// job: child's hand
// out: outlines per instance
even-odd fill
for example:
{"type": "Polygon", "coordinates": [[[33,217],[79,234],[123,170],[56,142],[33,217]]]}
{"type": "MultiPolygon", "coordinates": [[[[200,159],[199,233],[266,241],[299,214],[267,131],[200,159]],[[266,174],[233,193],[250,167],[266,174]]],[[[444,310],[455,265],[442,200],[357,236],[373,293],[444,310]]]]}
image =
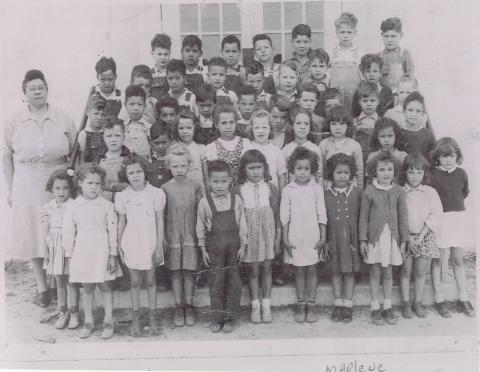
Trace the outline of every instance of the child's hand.
{"type": "Polygon", "coordinates": [[[400,245],[400,250],[403,256],[405,254],[406,246],[406,242],[402,242],[400,245]]]}
{"type": "Polygon", "coordinates": [[[290,257],[293,257],[292,252],[293,249],[295,249],[297,248],[288,241],[285,241],[284,243],[284,247],[287,253],[290,257]]]}
{"type": "Polygon", "coordinates": [[[242,246],[238,249],[237,254],[237,263],[240,263],[242,260],[245,254],[246,248],[245,246],[242,246]]]}
{"type": "Polygon", "coordinates": [[[154,250],[153,255],[153,257],[152,257],[154,265],[157,266],[163,264],[163,251],[162,247],[158,247],[154,250]]]}
{"type": "Polygon", "coordinates": [[[360,244],[360,252],[365,261],[366,258],[367,260],[367,257],[368,245],[366,241],[361,241],[360,244]]]}
{"type": "Polygon", "coordinates": [[[124,253],[123,249],[119,248],[118,249],[118,253],[122,261],[123,263],[124,261],[124,253]]]}
{"type": "Polygon", "coordinates": [[[206,249],[206,247],[201,247],[202,258],[203,264],[204,262],[205,267],[209,267],[211,262],[210,258],[206,249]]]}
{"type": "Polygon", "coordinates": [[[107,269],[108,270],[110,274],[114,274],[117,268],[116,256],[114,256],[110,255],[108,260],[107,269]]]}
{"type": "Polygon", "coordinates": [[[320,253],[321,250],[325,243],[325,239],[321,238],[320,238],[318,242],[315,244],[314,249],[318,251],[320,253]]]}
{"type": "Polygon", "coordinates": [[[44,257],[44,265],[45,265],[47,266],[49,262],[50,258],[48,253],[46,253],[44,257]]]}
{"type": "Polygon", "coordinates": [[[279,235],[278,234],[274,241],[274,256],[278,255],[281,251],[281,236],[279,235]]]}

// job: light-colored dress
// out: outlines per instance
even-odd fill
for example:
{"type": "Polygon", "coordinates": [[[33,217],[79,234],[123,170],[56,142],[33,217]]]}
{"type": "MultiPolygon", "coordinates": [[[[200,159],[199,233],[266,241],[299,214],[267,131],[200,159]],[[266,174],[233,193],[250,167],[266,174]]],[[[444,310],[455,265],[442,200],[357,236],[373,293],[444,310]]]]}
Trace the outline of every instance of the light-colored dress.
{"type": "MultiPolygon", "coordinates": [[[[308,141],[301,145],[298,144],[294,141],[287,143],[281,150],[285,157],[287,162],[290,157],[298,146],[302,146],[316,154],[318,158],[318,170],[316,176],[322,179],[323,177],[323,159],[322,154],[319,147],[312,142],[308,141]]],[[[288,179],[293,182],[293,175],[289,174],[288,179]]]]}
{"type": "Polygon", "coordinates": [[[115,209],[121,215],[126,215],[127,223],[121,239],[121,248],[124,253],[124,263],[129,269],[144,270],[149,270],[154,267],[152,257],[157,245],[157,234],[156,213],[163,212],[166,200],[165,194],[162,189],[156,188],[147,183],[145,188],[140,191],[133,190],[130,186],[125,190],[116,194],[115,201],[115,209]]]}
{"type": "Polygon", "coordinates": [[[45,261],[44,268],[48,275],[63,275],[68,274],[68,268],[65,264],[65,257],[62,242],[62,232],[63,218],[67,205],[71,204],[73,200],[69,199],[64,203],[58,205],[55,199],[50,201],[42,208],[40,218],[43,223],[48,223],[49,229],[46,239],[46,241],[49,257],[48,265],[45,261]]]}
{"type": "MultiPolygon", "coordinates": [[[[203,173],[203,165],[206,161],[206,146],[192,141],[191,143],[187,145],[183,144],[189,152],[192,157],[193,162],[189,171],[187,174],[187,177],[199,183],[201,187],[203,196],[205,193],[205,187],[203,173]]],[[[181,142],[178,143],[182,144],[181,142]]]]}
{"type": "Polygon", "coordinates": [[[271,181],[274,185],[278,187],[278,177],[282,175],[286,174],[287,171],[285,155],[284,155],[279,147],[270,142],[265,145],[261,145],[255,142],[252,142],[252,146],[256,149],[260,151],[265,157],[269,168],[269,172],[271,177],[271,181]]]}
{"type": "Polygon", "coordinates": [[[289,224],[289,242],[296,248],[292,250],[292,258],[286,252],[284,255],[284,262],[298,266],[307,266],[315,264],[319,261],[318,252],[315,248],[316,243],[320,240],[319,224],[327,225],[327,218],[325,205],[323,188],[312,179],[307,185],[299,185],[294,182],[290,182],[282,191],[282,195],[280,207],[280,218],[282,226],[289,224]]]}
{"type": "Polygon", "coordinates": [[[107,270],[109,255],[117,256],[117,214],[112,203],[101,197],[92,200],[88,200],[80,196],[67,206],[65,211],[62,230],[62,243],[66,257],[70,257],[70,283],[102,283],[123,275],[121,269],[117,261],[116,271],[112,274],[107,270]]]}
{"type": "Polygon", "coordinates": [[[13,245],[8,257],[21,259],[44,258],[44,253],[39,244],[42,235],[39,216],[42,206],[52,198],[52,194],[45,190],[45,186],[50,175],[58,169],[66,169],[67,163],[67,158],[73,147],[76,135],[75,125],[71,118],[61,110],[49,105],[48,110],[41,119],[37,119],[27,108],[17,114],[7,122],[4,128],[4,156],[10,156],[13,160],[14,171],[13,175],[12,194],[13,222],[12,231],[13,245]]]}
{"type": "Polygon", "coordinates": [[[244,203],[245,212],[248,230],[247,235],[248,241],[246,253],[243,259],[244,262],[262,262],[267,259],[274,259],[275,222],[274,213],[270,203],[271,189],[268,183],[262,181],[256,184],[248,181],[240,187],[240,195],[244,203]]]}

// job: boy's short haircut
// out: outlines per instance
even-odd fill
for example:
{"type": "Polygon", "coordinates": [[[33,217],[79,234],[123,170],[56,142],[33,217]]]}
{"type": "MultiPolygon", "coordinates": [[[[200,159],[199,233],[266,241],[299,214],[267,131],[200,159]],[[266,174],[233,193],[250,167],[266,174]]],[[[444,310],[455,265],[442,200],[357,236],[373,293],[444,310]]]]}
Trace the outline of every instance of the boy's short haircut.
{"type": "Polygon", "coordinates": [[[210,177],[212,173],[217,172],[226,172],[230,177],[230,168],[228,164],[225,161],[221,160],[214,160],[208,162],[208,176],[210,177]]]}
{"type": "Polygon", "coordinates": [[[175,72],[179,72],[184,78],[186,74],[186,67],[185,63],[181,60],[177,59],[173,59],[171,60],[170,60],[166,67],[166,73],[171,72],[171,73],[175,72]]]}
{"type": "Polygon", "coordinates": [[[311,27],[305,24],[298,24],[293,28],[291,33],[292,39],[292,40],[299,36],[307,36],[310,40],[311,36],[311,27]]]}
{"type": "Polygon", "coordinates": [[[319,93],[318,89],[313,83],[305,82],[307,83],[302,83],[298,89],[297,97],[301,97],[302,93],[305,92],[309,92],[314,93],[317,99],[318,99],[319,93]]]}
{"type": "Polygon", "coordinates": [[[425,101],[424,96],[420,93],[416,91],[411,93],[405,98],[405,100],[403,106],[403,110],[405,110],[409,103],[415,101],[417,101],[420,102],[423,106],[425,112],[425,101]]]}
{"type": "Polygon", "coordinates": [[[196,101],[200,103],[207,102],[205,101],[211,100],[214,104],[216,100],[216,91],[211,85],[205,84],[201,86],[196,90],[196,101]]]}
{"type": "Polygon", "coordinates": [[[240,100],[242,96],[253,96],[256,101],[257,95],[256,89],[253,86],[249,85],[244,85],[242,86],[241,86],[237,94],[238,95],[238,99],[240,100]]]}
{"type": "Polygon", "coordinates": [[[254,60],[252,61],[250,61],[246,66],[246,75],[248,79],[248,75],[255,75],[261,73],[263,78],[264,74],[264,68],[261,62],[254,60]]]}
{"type": "Polygon", "coordinates": [[[309,53],[309,58],[310,62],[311,62],[317,59],[322,63],[326,64],[328,67],[330,60],[330,58],[328,54],[325,50],[321,48],[316,48],[318,49],[311,50],[309,53]]]}
{"type": "Polygon", "coordinates": [[[182,50],[186,47],[193,47],[197,46],[200,51],[202,50],[202,42],[200,38],[198,36],[194,35],[188,35],[186,36],[185,36],[182,42],[182,50]]]}
{"type": "Polygon", "coordinates": [[[193,121],[194,125],[195,125],[198,119],[197,118],[195,114],[187,107],[183,108],[182,108],[179,114],[179,118],[189,119],[193,121]]]}
{"type": "Polygon", "coordinates": [[[221,50],[223,51],[225,44],[237,44],[239,51],[241,51],[241,43],[237,36],[233,35],[229,35],[225,37],[224,37],[221,42],[221,50]]]}
{"type": "Polygon", "coordinates": [[[220,115],[224,113],[230,113],[234,115],[234,117],[235,123],[238,119],[238,115],[237,110],[233,107],[235,106],[227,104],[223,104],[217,106],[214,113],[214,124],[217,125],[219,120],[220,115]]]}
{"type": "Polygon", "coordinates": [[[153,79],[152,74],[150,68],[146,65],[137,65],[133,67],[131,74],[131,81],[133,84],[134,78],[138,77],[143,78],[148,80],[152,80],[153,79]]]}
{"type": "Polygon", "coordinates": [[[394,18],[389,18],[382,21],[380,26],[381,32],[382,34],[388,31],[392,30],[396,32],[401,33],[402,31],[402,24],[400,19],[396,17],[392,17],[394,18]]]}
{"type": "Polygon", "coordinates": [[[331,87],[333,88],[327,88],[323,93],[322,98],[323,102],[328,101],[326,100],[336,99],[338,98],[341,102],[342,96],[342,95],[338,88],[337,88],[331,87]]]}
{"type": "Polygon", "coordinates": [[[161,114],[161,110],[165,107],[172,108],[174,109],[176,114],[178,114],[180,109],[179,106],[178,101],[174,98],[170,96],[164,96],[157,101],[155,105],[156,110],[159,116],[161,114]]]}
{"type": "Polygon", "coordinates": [[[137,85],[128,85],[125,91],[125,102],[127,102],[129,98],[134,97],[141,97],[145,103],[146,99],[146,94],[144,90],[141,86],[137,85]]]}
{"type": "Polygon", "coordinates": [[[210,70],[211,67],[216,66],[224,67],[225,69],[225,71],[228,67],[227,62],[221,57],[212,57],[208,62],[208,69],[210,70]]]}
{"type": "Polygon", "coordinates": [[[157,119],[150,129],[150,136],[151,140],[154,140],[161,136],[167,136],[170,140],[170,132],[167,123],[159,119],[157,119]]]}
{"type": "Polygon", "coordinates": [[[298,69],[298,65],[297,64],[294,60],[290,58],[282,62],[279,69],[280,71],[283,66],[287,67],[291,69],[297,73],[298,69]]]}
{"type": "Polygon", "coordinates": [[[120,127],[122,132],[125,133],[125,126],[124,122],[116,117],[112,116],[109,116],[105,118],[104,126],[104,130],[107,129],[114,129],[115,126],[119,126],[120,127]]]}
{"type": "Polygon", "coordinates": [[[256,42],[263,40],[265,40],[269,41],[270,45],[270,46],[274,46],[273,45],[271,38],[266,34],[257,34],[253,37],[252,41],[253,47],[254,49],[255,47],[256,42]]]}
{"type": "Polygon", "coordinates": [[[273,108],[277,108],[280,112],[287,112],[291,109],[291,104],[287,97],[281,94],[277,94],[277,95],[272,96],[270,107],[270,112],[273,108]]]}
{"type": "Polygon", "coordinates": [[[159,48],[166,49],[170,51],[171,50],[171,46],[172,44],[170,36],[166,34],[156,34],[152,40],[151,43],[151,50],[153,51],[157,48],[159,48]]]}
{"type": "Polygon", "coordinates": [[[97,62],[95,66],[96,74],[98,75],[106,71],[107,71],[111,70],[115,76],[117,75],[116,70],[116,64],[113,58],[101,57],[97,62]]]}
{"type": "Polygon", "coordinates": [[[347,12],[343,12],[338,19],[335,20],[335,25],[336,29],[340,29],[341,25],[345,25],[349,26],[354,29],[356,29],[358,21],[356,17],[351,13],[347,12]]]}
{"type": "Polygon", "coordinates": [[[382,70],[383,64],[383,59],[377,54],[366,54],[362,56],[360,64],[360,70],[362,73],[370,69],[373,63],[378,65],[380,70],[382,70]]]}
{"type": "Polygon", "coordinates": [[[363,81],[361,81],[358,88],[356,92],[358,99],[369,97],[369,96],[374,95],[378,98],[379,94],[379,92],[378,88],[376,84],[363,81]]]}
{"type": "Polygon", "coordinates": [[[90,96],[90,97],[87,104],[87,111],[95,110],[99,110],[102,111],[105,109],[106,105],[106,99],[102,96],[98,94],[94,94],[90,96]]]}

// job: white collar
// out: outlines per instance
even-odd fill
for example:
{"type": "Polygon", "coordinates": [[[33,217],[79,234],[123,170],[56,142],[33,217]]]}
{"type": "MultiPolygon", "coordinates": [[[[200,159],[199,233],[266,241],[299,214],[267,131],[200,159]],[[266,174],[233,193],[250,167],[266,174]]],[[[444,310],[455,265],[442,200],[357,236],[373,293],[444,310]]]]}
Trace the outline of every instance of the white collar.
{"type": "Polygon", "coordinates": [[[392,184],[387,186],[379,184],[376,178],[374,178],[372,182],[373,186],[376,188],[380,190],[384,190],[385,191],[390,190],[393,186],[393,182],[392,184]]]}
{"type": "Polygon", "coordinates": [[[403,188],[405,192],[416,191],[424,191],[426,190],[425,185],[421,184],[414,188],[412,187],[407,183],[404,184],[403,188]]]}
{"type": "Polygon", "coordinates": [[[330,191],[333,195],[337,196],[342,193],[343,193],[348,197],[354,188],[355,187],[351,181],[348,186],[344,188],[340,189],[336,189],[333,187],[333,183],[329,183],[327,187],[327,191],[330,191]]]}

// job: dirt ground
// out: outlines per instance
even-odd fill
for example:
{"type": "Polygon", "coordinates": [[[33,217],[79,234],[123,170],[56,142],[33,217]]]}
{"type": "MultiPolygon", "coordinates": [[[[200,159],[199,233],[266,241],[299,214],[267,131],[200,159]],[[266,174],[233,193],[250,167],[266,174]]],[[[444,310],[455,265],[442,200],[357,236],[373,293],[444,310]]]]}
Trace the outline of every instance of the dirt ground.
{"type": "MultiPolygon", "coordinates": [[[[120,341],[124,342],[145,341],[149,339],[156,341],[165,340],[171,341],[241,339],[304,338],[324,337],[328,338],[345,337],[434,336],[473,336],[477,334],[477,325],[476,318],[469,318],[455,312],[454,305],[450,304],[454,315],[449,319],[442,319],[433,308],[428,308],[428,317],[424,319],[415,318],[410,320],[400,318],[396,326],[375,326],[370,321],[370,309],[366,307],[356,307],[354,313],[354,319],[351,324],[335,323],[330,320],[330,308],[319,308],[319,322],[312,324],[298,324],[293,320],[293,307],[273,308],[274,321],[270,324],[262,324],[256,325],[249,322],[248,308],[242,309],[240,325],[232,334],[212,334],[208,328],[208,308],[199,308],[199,321],[196,326],[175,328],[172,321],[173,315],[171,309],[157,309],[157,318],[161,326],[161,333],[157,336],[130,337],[128,333],[130,309],[114,309],[115,327],[115,336],[107,342],[120,341]]],[[[35,287],[35,279],[28,263],[19,261],[10,261],[5,264],[6,276],[6,291],[7,337],[8,343],[25,343],[104,342],[100,337],[103,309],[97,309],[95,314],[97,329],[91,337],[85,340],[78,338],[76,330],[56,330],[53,326],[55,318],[50,318],[56,313],[55,304],[50,305],[47,309],[41,309],[31,302],[35,287]]],[[[471,258],[466,260],[469,293],[471,298],[475,298],[476,287],[475,278],[475,260],[471,258]]],[[[147,316],[143,313],[144,323],[146,326],[147,316]]]]}

